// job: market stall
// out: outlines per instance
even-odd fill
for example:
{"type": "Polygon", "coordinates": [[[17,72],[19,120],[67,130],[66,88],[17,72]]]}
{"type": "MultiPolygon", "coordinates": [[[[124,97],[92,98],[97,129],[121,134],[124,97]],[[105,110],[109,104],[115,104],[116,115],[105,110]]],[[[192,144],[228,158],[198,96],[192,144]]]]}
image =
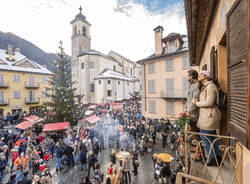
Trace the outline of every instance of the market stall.
{"type": "Polygon", "coordinates": [[[93,124],[100,120],[102,118],[100,118],[95,115],[93,115],[89,117],[84,119],[86,121],[91,124],[93,124]]]}
{"type": "Polygon", "coordinates": [[[34,122],[29,121],[25,121],[21,123],[20,123],[14,127],[18,129],[24,130],[31,127],[36,123],[34,122]]]}
{"type": "Polygon", "coordinates": [[[43,118],[39,118],[38,116],[34,115],[26,117],[24,119],[31,122],[35,122],[35,123],[43,121],[43,118]]]}
{"type": "Polygon", "coordinates": [[[41,131],[46,132],[51,132],[60,131],[64,131],[69,129],[69,122],[58,122],[60,123],[55,123],[45,124],[43,130],[41,131]]]}

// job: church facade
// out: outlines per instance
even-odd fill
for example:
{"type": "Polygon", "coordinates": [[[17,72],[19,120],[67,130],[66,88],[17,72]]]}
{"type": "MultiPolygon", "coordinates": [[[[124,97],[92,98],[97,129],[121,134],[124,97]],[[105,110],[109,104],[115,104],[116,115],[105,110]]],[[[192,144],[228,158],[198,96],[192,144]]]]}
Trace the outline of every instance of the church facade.
{"type": "Polygon", "coordinates": [[[96,104],[100,103],[109,102],[117,100],[128,99],[136,94],[140,95],[140,82],[141,68],[139,65],[114,51],[111,51],[106,55],[102,53],[91,48],[91,43],[90,30],[91,24],[87,21],[85,16],[81,12],[82,10],[80,6],[80,13],[75,16],[74,20],[71,21],[72,29],[72,34],[71,38],[72,42],[72,80],[76,89],[77,94],[83,95],[82,103],[92,103],[96,104]]]}

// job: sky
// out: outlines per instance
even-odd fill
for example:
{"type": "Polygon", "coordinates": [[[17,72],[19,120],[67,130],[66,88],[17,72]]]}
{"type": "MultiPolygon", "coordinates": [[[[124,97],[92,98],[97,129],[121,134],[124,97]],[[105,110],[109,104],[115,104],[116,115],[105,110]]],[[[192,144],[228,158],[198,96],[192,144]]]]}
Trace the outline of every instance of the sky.
{"type": "Polygon", "coordinates": [[[67,54],[71,56],[71,40],[72,28],[70,22],[79,12],[79,6],[82,5],[82,13],[86,16],[86,20],[92,25],[90,29],[91,41],[91,48],[99,51],[105,54],[112,50],[134,61],[141,59],[153,54],[154,50],[154,34],[153,29],[159,25],[163,26],[164,30],[163,37],[172,32],[177,32],[182,34],[186,34],[186,30],[184,6],[183,0],[1,0],[0,9],[0,31],[13,33],[33,43],[45,51],[54,53],[58,51],[59,40],[63,40],[63,46],[67,54]]]}

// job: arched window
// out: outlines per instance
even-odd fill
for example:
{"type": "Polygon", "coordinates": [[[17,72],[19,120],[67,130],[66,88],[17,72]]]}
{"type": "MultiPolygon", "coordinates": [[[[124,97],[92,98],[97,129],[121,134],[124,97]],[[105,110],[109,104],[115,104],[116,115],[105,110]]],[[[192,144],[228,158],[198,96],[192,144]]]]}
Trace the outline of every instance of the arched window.
{"type": "Polygon", "coordinates": [[[85,36],[86,36],[86,29],[83,25],[82,30],[82,35],[85,36]]]}
{"type": "Polygon", "coordinates": [[[74,35],[78,34],[77,33],[77,26],[74,26],[74,35]]]}

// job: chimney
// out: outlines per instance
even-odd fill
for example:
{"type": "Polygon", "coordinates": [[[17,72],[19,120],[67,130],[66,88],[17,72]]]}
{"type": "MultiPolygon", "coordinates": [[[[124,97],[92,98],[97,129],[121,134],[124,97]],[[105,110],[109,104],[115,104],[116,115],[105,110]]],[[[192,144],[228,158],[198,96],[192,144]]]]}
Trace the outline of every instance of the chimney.
{"type": "Polygon", "coordinates": [[[155,32],[155,55],[161,55],[163,51],[163,46],[162,42],[163,34],[163,30],[164,30],[162,26],[158,25],[160,26],[158,26],[154,29],[153,29],[155,32]]]}
{"type": "Polygon", "coordinates": [[[16,53],[20,53],[20,48],[16,48],[15,51],[16,53]]]}
{"type": "Polygon", "coordinates": [[[9,61],[13,61],[13,56],[12,45],[8,45],[8,59],[9,61]]]}

